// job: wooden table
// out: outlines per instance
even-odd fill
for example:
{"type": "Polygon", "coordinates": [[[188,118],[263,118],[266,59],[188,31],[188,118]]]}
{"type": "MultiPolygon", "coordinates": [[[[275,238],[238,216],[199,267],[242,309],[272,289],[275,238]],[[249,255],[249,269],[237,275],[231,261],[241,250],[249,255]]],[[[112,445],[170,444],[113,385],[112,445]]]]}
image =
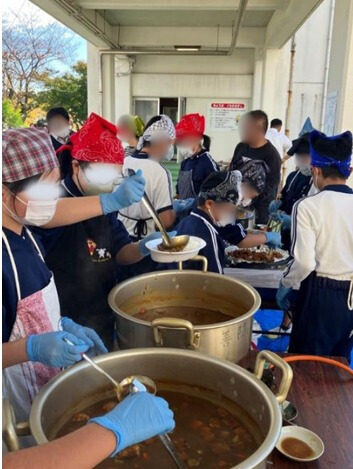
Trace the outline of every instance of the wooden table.
{"type": "MultiPolygon", "coordinates": [[[[268,468],[279,469],[332,469],[353,469],[353,377],[343,370],[323,363],[315,362],[296,362],[290,364],[293,370],[294,376],[288,398],[296,407],[298,411],[298,416],[295,420],[296,424],[307,428],[318,434],[325,444],[325,453],[316,461],[305,463],[297,463],[286,458],[275,449],[268,459],[268,468]]],[[[245,368],[253,367],[257,352],[251,352],[248,356],[239,363],[245,368]]],[[[341,362],[347,364],[346,360],[342,358],[334,358],[341,362]]]]}

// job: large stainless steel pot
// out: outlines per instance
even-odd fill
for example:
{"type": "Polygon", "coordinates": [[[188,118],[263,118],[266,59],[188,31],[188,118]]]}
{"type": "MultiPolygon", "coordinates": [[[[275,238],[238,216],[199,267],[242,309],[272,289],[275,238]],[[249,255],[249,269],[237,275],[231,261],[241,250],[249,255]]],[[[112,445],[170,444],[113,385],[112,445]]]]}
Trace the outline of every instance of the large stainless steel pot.
{"type": "MultiPolygon", "coordinates": [[[[173,349],[154,349],[138,349],[108,354],[95,359],[101,367],[119,381],[128,375],[135,374],[149,376],[151,379],[198,386],[214,391],[236,403],[250,415],[260,429],[259,447],[253,455],[236,467],[240,469],[266,468],[265,460],[273,449],[279,437],[282,425],[282,420],[279,404],[285,399],[292,380],[292,371],[288,364],[271,352],[260,352],[257,358],[254,375],[235,364],[209,356],[185,350],[173,349]],[[266,359],[282,370],[282,379],[279,389],[279,394],[275,397],[260,379],[263,371],[266,359]]],[[[33,403],[30,416],[30,426],[31,432],[37,443],[42,444],[53,438],[59,422],[67,421],[73,414],[82,410],[87,406],[107,395],[107,381],[86,363],[81,362],[60,374],[43,387],[33,403]]]]}
{"type": "Polygon", "coordinates": [[[260,306],[261,300],[255,289],[243,281],[217,274],[194,271],[171,270],[139,276],[119,284],[110,292],[108,300],[110,306],[116,314],[116,327],[120,349],[161,346],[192,349],[234,362],[238,361],[246,355],[250,346],[253,316],[260,306]],[[207,325],[194,325],[186,319],[168,318],[158,318],[151,322],[138,319],[132,315],[139,312],[141,308],[180,306],[198,307],[227,313],[234,318],[229,321],[207,325]]]}

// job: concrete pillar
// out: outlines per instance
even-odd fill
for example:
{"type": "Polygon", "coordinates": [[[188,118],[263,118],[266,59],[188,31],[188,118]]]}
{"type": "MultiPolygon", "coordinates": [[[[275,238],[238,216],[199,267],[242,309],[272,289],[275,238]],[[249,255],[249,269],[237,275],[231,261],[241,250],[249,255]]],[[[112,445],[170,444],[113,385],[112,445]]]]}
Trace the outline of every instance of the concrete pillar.
{"type": "Polygon", "coordinates": [[[101,114],[100,96],[99,89],[99,48],[96,47],[88,42],[87,43],[87,83],[88,105],[88,114],[94,112],[97,114],[101,114]]]}
{"type": "Polygon", "coordinates": [[[353,119],[352,115],[353,103],[353,9],[353,2],[350,0],[336,0],[335,7],[333,29],[328,81],[328,95],[337,92],[337,100],[336,115],[334,133],[338,133],[349,129],[353,132],[353,119]]]}
{"type": "Polygon", "coordinates": [[[261,49],[255,49],[254,66],[253,82],[252,105],[253,110],[261,108],[262,92],[262,86],[263,70],[264,64],[263,57],[264,51],[261,47],[261,49]]]}
{"type": "Polygon", "coordinates": [[[114,121],[115,123],[122,114],[128,114],[132,112],[132,82],[131,75],[132,73],[133,59],[126,56],[117,55],[115,58],[115,74],[114,81],[115,97],[114,101],[115,109],[115,119],[114,121]]]}
{"type": "Polygon", "coordinates": [[[115,123],[115,105],[114,101],[115,89],[114,71],[115,73],[114,55],[106,55],[101,55],[101,69],[102,67],[101,76],[102,87],[101,91],[102,99],[101,115],[106,119],[111,122],[115,123]]]}
{"type": "Polygon", "coordinates": [[[264,60],[262,78],[261,107],[268,115],[269,119],[278,118],[285,120],[285,114],[287,102],[287,96],[289,73],[289,57],[290,51],[289,42],[281,49],[269,49],[264,51],[264,60]]]}
{"type": "MultiPolygon", "coordinates": [[[[331,49],[328,82],[328,96],[333,93],[337,93],[337,100],[335,121],[333,134],[336,134],[348,130],[353,131],[353,119],[352,115],[353,103],[353,2],[350,0],[336,0],[335,8],[331,49]]],[[[348,184],[353,188],[353,173],[349,179],[348,184]]]]}

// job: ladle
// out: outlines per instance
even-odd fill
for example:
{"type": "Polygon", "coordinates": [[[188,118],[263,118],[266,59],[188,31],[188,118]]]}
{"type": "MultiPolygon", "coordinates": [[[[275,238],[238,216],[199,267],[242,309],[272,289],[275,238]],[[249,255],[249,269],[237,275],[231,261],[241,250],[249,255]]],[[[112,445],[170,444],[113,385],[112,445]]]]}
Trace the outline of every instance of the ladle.
{"type": "MultiPolygon", "coordinates": [[[[161,233],[162,237],[162,242],[160,246],[161,250],[167,251],[174,250],[182,250],[188,243],[190,239],[188,235],[183,235],[177,236],[170,238],[157,212],[153,206],[149,198],[145,192],[141,200],[152,217],[154,221],[161,233]]],[[[136,174],[133,169],[128,169],[128,175],[132,176],[136,174]]]]}
{"type": "MultiPolygon", "coordinates": [[[[155,394],[157,389],[155,384],[151,379],[144,376],[132,376],[124,379],[119,383],[88,356],[84,352],[80,355],[98,372],[107,378],[114,386],[116,390],[116,394],[119,402],[130,392],[148,392],[155,394]],[[126,387],[128,387],[127,393],[125,391],[126,387]]],[[[184,469],[184,466],[179,457],[173,443],[167,434],[160,434],[159,438],[165,447],[175,463],[178,469],[184,469]]],[[[64,341],[70,345],[74,345],[69,339],[65,338],[64,341]]]]}

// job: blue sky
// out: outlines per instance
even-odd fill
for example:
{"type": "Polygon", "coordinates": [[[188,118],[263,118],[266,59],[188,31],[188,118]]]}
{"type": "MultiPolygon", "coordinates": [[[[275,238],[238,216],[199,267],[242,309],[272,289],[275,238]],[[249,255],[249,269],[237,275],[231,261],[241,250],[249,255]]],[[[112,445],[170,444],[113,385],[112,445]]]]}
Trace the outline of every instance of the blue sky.
{"type": "MultiPolygon", "coordinates": [[[[21,22],[21,14],[25,14],[32,10],[36,11],[38,14],[38,18],[41,24],[46,24],[51,22],[55,22],[59,23],[52,17],[36,6],[32,4],[29,0],[2,0],[2,11],[3,15],[11,15],[11,21],[15,24],[21,22]]],[[[73,35],[73,41],[78,45],[75,59],[75,62],[79,60],[86,61],[87,59],[87,41],[67,28],[73,35]]],[[[60,64],[61,71],[66,71],[69,67],[60,64]]]]}

